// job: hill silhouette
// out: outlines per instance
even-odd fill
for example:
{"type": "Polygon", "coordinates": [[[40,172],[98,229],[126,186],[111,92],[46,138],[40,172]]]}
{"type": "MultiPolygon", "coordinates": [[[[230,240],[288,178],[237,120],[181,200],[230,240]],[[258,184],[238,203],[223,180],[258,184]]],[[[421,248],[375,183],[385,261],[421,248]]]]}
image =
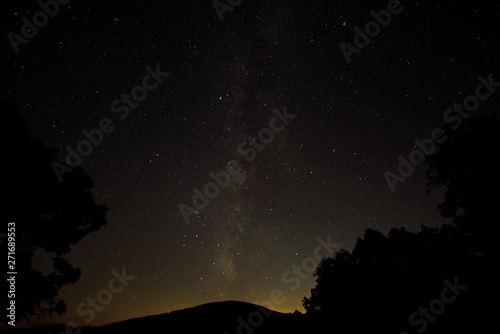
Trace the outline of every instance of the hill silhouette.
{"type": "MultiPolygon", "coordinates": [[[[303,314],[287,314],[270,310],[262,306],[250,303],[238,301],[224,301],[204,304],[189,308],[174,311],[167,313],[136,318],[97,327],[87,326],[80,328],[82,334],[93,334],[116,333],[124,334],[133,333],[143,333],[147,330],[158,329],[175,332],[181,331],[187,333],[248,334],[262,334],[282,332],[295,333],[311,332],[311,327],[307,326],[309,317],[303,314]]],[[[9,329],[3,333],[10,333],[34,334],[43,333],[65,333],[65,324],[58,324],[26,329],[9,329]]],[[[72,332],[78,334],[78,329],[72,332]]]]}

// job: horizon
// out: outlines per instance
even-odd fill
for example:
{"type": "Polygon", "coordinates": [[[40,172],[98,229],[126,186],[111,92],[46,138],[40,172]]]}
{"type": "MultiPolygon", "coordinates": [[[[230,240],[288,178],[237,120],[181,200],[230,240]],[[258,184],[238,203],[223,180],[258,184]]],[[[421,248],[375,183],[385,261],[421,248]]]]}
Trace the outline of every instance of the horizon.
{"type": "MultiPolygon", "coordinates": [[[[499,11],[493,4],[461,0],[450,5],[390,0],[369,3],[333,2],[282,2],[217,1],[170,3],[154,0],[144,3],[77,2],[58,0],[7,3],[2,16],[4,85],[1,90],[2,105],[8,121],[16,115],[26,122],[27,135],[52,151],[43,155],[24,141],[22,126],[13,121],[5,126],[6,150],[17,166],[7,178],[12,186],[9,209],[28,204],[27,208],[8,210],[9,222],[14,223],[17,249],[8,250],[10,256],[20,256],[22,242],[33,242],[33,268],[47,276],[53,271],[55,254],[69,263],[61,284],[53,298],[65,301],[66,313],[45,319],[53,324],[73,322],[81,326],[97,326],[229,300],[268,305],[281,313],[307,312],[303,304],[317,284],[314,272],[324,258],[332,258],[340,248],[351,252],[367,230],[376,230],[386,236],[393,227],[417,233],[423,225],[432,228],[454,223],[452,218],[443,218],[439,205],[445,198],[446,184],[429,192],[428,159],[440,144],[451,143],[444,130],[450,127],[459,133],[471,115],[498,115],[498,65],[496,28],[499,11]],[[39,230],[29,227],[34,239],[22,238],[23,220],[34,222],[30,215],[44,221],[39,230]],[[62,212],[82,226],[74,230],[49,215],[62,212]],[[31,197],[21,192],[39,186],[31,197]],[[87,190],[86,174],[94,184],[87,190]]],[[[0,231],[0,243],[12,242],[7,227],[0,231]]],[[[22,279],[13,265],[6,274],[22,279]]]]}
{"type": "MultiPolygon", "coordinates": [[[[265,305],[256,304],[244,301],[234,300],[224,300],[222,301],[218,301],[210,302],[178,309],[173,310],[166,312],[155,314],[147,314],[136,317],[133,317],[112,322],[108,323],[104,323],[96,325],[91,324],[89,325],[86,324],[77,326],[78,328],[87,326],[96,327],[100,327],[108,325],[116,324],[122,322],[130,320],[139,319],[163,315],[178,311],[184,311],[196,308],[205,306],[209,306],[212,304],[235,303],[247,304],[250,305],[263,307],[273,312],[284,314],[293,314],[295,312],[283,312],[275,310],[269,309],[265,305]]],[[[63,326],[68,326],[79,325],[72,321],[65,322],[49,322],[35,327],[56,326],[60,325],[63,326]]],[[[21,323],[20,324],[16,324],[16,328],[33,328],[33,326],[29,326],[21,323]]],[[[303,315],[306,313],[299,312],[303,315]]],[[[4,329],[8,328],[6,325],[4,329]]]]}

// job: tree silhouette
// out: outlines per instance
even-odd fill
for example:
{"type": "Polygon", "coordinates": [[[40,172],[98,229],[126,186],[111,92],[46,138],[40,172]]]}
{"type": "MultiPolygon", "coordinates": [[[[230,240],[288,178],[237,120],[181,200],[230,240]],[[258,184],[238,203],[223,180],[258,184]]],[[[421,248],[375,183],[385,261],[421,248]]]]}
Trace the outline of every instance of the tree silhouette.
{"type": "Polygon", "coordinates": [[[325,326],[338,329],[340,333],[358,332],[375,329],[391,331],[402,330],[407,326],[408,315],[437,296],[443,282],[443,278],[464,277],[464,268],[470,268],[476,257],[469,250],[470,239],[454,226],[444,225],[440,228],[431,228],[423,226],[421,230],[415,233],[402,229],[393,228],[386,237],[378,231],[370,229],[366,230],[363,237],[358,239],[352,252],[342,250],[336,253],[334,257],[323,259],[315,271],[316,285],[311,291],[311,296],[304,298],[303,304],[308,314],[316,315],[323,321],[325,326]]]}
{"type": "Polygon", "coordinates": [[[437,147],[436,153],[427,160],[428,191],[445,186],[444,202],[438,205],[443,217],[452,219],[455,225],[442,225],[439,229],[422,226],[419,232],[410,232],[402,228],[394,228],[385,236],[376,230],[366,229],[363,238],[358,238],[352,253],[342,249],[332,258],[322,259],[315,272],[316,285],[311,291],[311,296],[303,299],[303,304],[308,314],[314,316],[327,329],[336,329],[341,333],[357,333],[369,331],[399,332],[408,328],[410,315],[439,296],[443,288],[443,280],[458,277],[460,282],[470,287],[459,303],[449,308],[445,316],[438,318],[426,332],[433,333],[475,331],[485,330],[495,317],[493,309],[488,307],[486,300],[493,296],[495,258],[493,257],[495,244],[491,226],[496,216],[496,192],[499,186],[498,165],[494,152],[494,144],[498,142],[499,118],[486,118],[479,116],[465,120],[459,129],[445,128],[448,139],[437,147]]]}
{"type": "MultiPolygon", "coordinates": [[[[72,245],[76,244],[89,233],[97,230],[106,223],[107,206],[96,204],[92,194],[93,182],[80,168],[76,168],[60,182],[51,166],[52,162],[57,158],[57,152],[43,146],[41,142],[30,138],[26,128],[26,122],[15,114],[14,102],[2,103],[1,109],[3,118],[2,124],[3,150],[4,163],[1,167],[1,175],[4,185],[4,227],[9,222],[15,222],[15,269],[17,273],[15,297],[16,305],[16,322],[25,319],[33,325],[42,322],[55,313],[60,314],[66,312],[66,304],[58,295],[61,288],[70,283],[75,283],[80,277],[80,269],[73,267],[63,256],[71,250],[72,245]],[[52,267],[50,273],[44,275],[32,266],[33,257],[36,251],[44,251],[51,255],[52,267]]],[[[3,308],[6,294],[1,294],[3,308]]]]}
{"type": "Polygon", "coordinates": [[[498,243],[494,241],[495,234],[490,232],[498,216],[496,194],[500,186],[500,177],[498,173],[500,165],[496,152],[500,137],[498,131],[500,124],[498,117],[477,116],[468,118],[456,131],[449,127],[445,129],[448,138],[444,143],[437,145],[437,152],[427,159],[427,163],[428,192],[440,187],[446,187],[443,201],[439,206],[443,217],[453,219],[453,222],[467,233],[474,237],[475,245],[479,251],[485,252],[489,255],[493,254],[493,248],[498,243]]]}

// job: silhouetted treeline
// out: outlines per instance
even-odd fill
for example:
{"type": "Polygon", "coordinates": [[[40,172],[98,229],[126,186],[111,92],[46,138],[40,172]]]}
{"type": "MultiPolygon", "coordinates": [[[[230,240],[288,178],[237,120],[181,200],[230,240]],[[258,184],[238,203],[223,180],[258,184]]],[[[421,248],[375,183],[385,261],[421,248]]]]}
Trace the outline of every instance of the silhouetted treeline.
{"type": "MultiPolygon", "coordinates": [[[[15,242],[15,263],[9,271],[17,273],[15,280],[15,298],[8,297],[6,292],[0,295],[0,304],[5,311],[9,302],[15,299],[15,323],[24,319],[33,324],[41,324],[53,315],[66,312],[66,305],[59,292],[65,285],[75,283],[80,277],[80,269],[72,266],[64,257],[72,248],[76,244],[89,233],[99,230],[106,222],[107,206],[96,203],[92,193],[93,183],[89,176],[83,172],[81,168],[76,168],[60,183],[51,165],[57,158],[57,151],[43,146],[41,141],[31,138],[27,130],[25,121],[16,114],[14,102],[0,103],[2,119],[3,164],[0,169],[4,194],[3,201],[3,213],[5,228],[8,222],[14,223],[15,227],[8,232],[15,242]],[[44,274],[32,266],[33,257],[36,251],[46,252],[49,257],[52,268],[45,268],[50,273],[44,274]]],[[[2,248],[6,250],[6,245],[2,243],[2,248]]]]}
{"type": "Polygon", "coordinates": [[[443,225],[439,227],[423,227],[415,233],[402,228],[394,228],[386,235],[371,229],[365,231],[363,238],[359,238],[352,252],[341,250],[332,258],[325,258],[316,269],[316,285],[311,291],[311,295],[302,301],[307,311],[324,330],[340,333],[382,332],[387,333],[446,333],[487,332],[487,328],[492,325],[496,309],[494,305],[497,295],[493,269],[497,264],[496,224],[498,220],[497,207],[499,184],[499,164],[496,155],[500,123],[496,117],[486,118],[481,116],[468,119],[459,129],[445,129],[449,139],[438,146],[436,153],[427,160],[428,191],[438,188],[444,189],[444,201],[438,205],[443,217],[451,219],[454,225],[443,225]]]}

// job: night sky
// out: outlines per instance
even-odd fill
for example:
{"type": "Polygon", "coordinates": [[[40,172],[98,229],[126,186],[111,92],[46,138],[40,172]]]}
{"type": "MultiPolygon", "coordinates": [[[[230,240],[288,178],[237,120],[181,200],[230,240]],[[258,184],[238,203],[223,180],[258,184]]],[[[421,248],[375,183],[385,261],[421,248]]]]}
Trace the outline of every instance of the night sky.
{"type": "MultiPolygon", "coordinates": [[[[76,151],[78,143],[86,138],[81,131],[96,129],[104,118],[112,121],[101,141],[79,164],[94,181],[96,201],[108,205],[107,225],[83,239],[65,258],[83,271],[79,282],[60,291],[69,308],[66,315],[54,318],[53,322],[73,321],[85,326],[87,317],[77,314],[78,305],[107,287],[113,269],[136,277],[90,322],[93,326],[146,315],[157,314],[214,301],[233,300],[261,303],[276,289],[283,290],[286,301],[274,309],[285,312],[304,311],[301,302],[316,282],[309,273],[294,291],[282,275],[314,254],[318,237],[350,250],[368,227],[387,233],[391,227],[404,227],[415,232],[421,225],[438,226],[446,222],[439,214],[440,193],[426,194],[425,168],[421,166],[392,192],[383,173],[398,173],[399,156],[408,157],[416,141],[431,137],[432,130],[443,125],[443,112],[474,92],[479,76],[500,76],[498,50],[499,6],[492,1],[400,1],[397,14],[348,62],[340,47],[342,41],[354,46],[355,26],[363,30],[372,17],[369,12],[387,10],[389,1],[243,1],[219,17],[210,0],[197,1],[68,1],[32,38],[14,48],[8,38],[9,31],[20,35],[24,16],[30,20],[41,9],[36,1],[13,2],[1,8],[2,66],[1,100],[15,100],[19,114],[27,120],[30,135],[59,152],[59,161],[66,162],[67,145],[76,151]],[[209,175],[229,168],[240,171],[231,176],[228,185],[212,195],[201,209],[194,208],[193,197],[214,179],[209,175]],[[187,224],[178,206],[193,208],[187,224]],[[151,90],[137,89],[147,74],[151,90]],[[132,93],[141,101],[130,99],[132,93]]],[[[495,94],[479,106],[482,112],[499,105],[495,94]]],[[[48,254],[37,254],[36,264],[42,271],[48,254]]]]}

